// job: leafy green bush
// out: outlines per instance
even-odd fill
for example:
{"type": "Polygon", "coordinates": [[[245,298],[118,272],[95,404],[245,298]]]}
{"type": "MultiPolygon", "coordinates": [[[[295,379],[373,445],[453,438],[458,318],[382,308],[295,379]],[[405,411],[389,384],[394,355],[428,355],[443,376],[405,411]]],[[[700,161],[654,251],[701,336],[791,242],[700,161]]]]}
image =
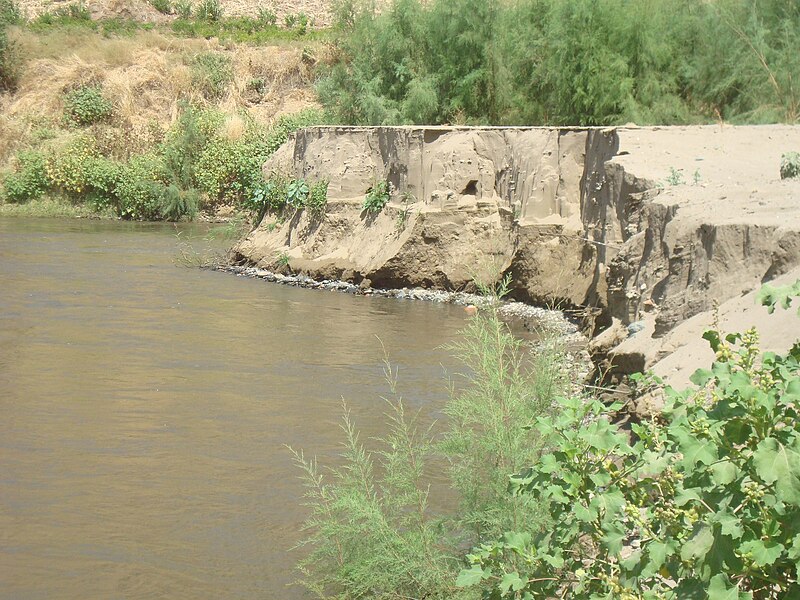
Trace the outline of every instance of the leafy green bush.
{"type": "Polygon", "coordinates": [[[800,153],[796,152],[789,152],[782,155],[780,167],[780,173],[781,179],[796,178],[800,177],[800,153]]]}
{"type": "Polygon", "coordinates": [[[286,202],[288,205],[296,209],[303,208],[306,204],[309,193],[309,187],[305,180],[301,179],[296,179],[289,182],[286,192],[287,193],[286,202]]]}
{"type": "Polygon", "coordinates": [[[274,26],[277,22],[277,16],[275,12],[269,8],[261,6],[259,5],[257,13],[257,20],[267,26],[274,26]]]}
{"type": "Polygon", "coordinates": [[[125,219],[140,220],[157,220],[162,217],[162,188],[166,184],[167,176],[164,171],[163,164],[156,154],[146,154],[133,157],[122,168],[116,190],[118,202],[115,208],[118,216],[125,219]]]}
{"type": "Polygon", "coordinates": [[[232,62],[229,56],[218,52],[209,52],[199,53],[194,59],[191,65],[192,82],[208,100],[215,100],[223,96],[234,76],[232,62]]]}
{"type": "MultiPolygon", "coordinates": [[[[515,494],[534,498],[550,511],[552,523],[545,529],[518,528],[494,542],[481,544],[470,556],[472,567],[459,575],[459,584],[493,583],[495,597],[549,598],[567,593],[571,598],[739,598],[772,599],[797,597],[800,536],[800,342],[786,356],[759,352],[756,331],[722,337],[712,330],[704,335],[717,355],[711,370],[698,370],[691,379],[698,387],[680,393],[668,388],[663,418],[633,426],[634,442],[608,416],[619,407],[577,398],[562,401],[554,416],[538,419],[537,428],[551,442],[550,451],[535,464],[512,478],[515,494]]],[[[768,290],[761,294],[763,303],[787,305],[791,294],[800,292],[800,281],[787,291],[768,290]]]]}
{"type": "Polygon", "coordinates": [[[209,142],[198,159],[196,177],[199,188],[208,195],[212,204],[220,203],[239,204],[251,195],[262,179],[261,170],[263,158],[249,142],[243,140],[231,141],[219,138],[209,142]]]}
{"type": "Polygon", "coordinates": [[[22,15],[16,3],[12,0],[0,0],[0,24],[19,24],[22,20],[22,15]]]}
{"type": "Polygon", "coordinates": [[[69,124],[82,126],[89,125],[108,119],[113,113],[113,104],[103,95],[102,88],[98,85],[85,85],[76,88],[66,93],[63,99],[64,109],[64,121],[69,124]]]}
{"type": "Polygon", "coordinates": [[[5,201],[13,203],[23,203],[41,197],[49,187],[49,182],[47,174],[45,157],[42,153],[35,151],[18,152],[16,159],[17,167],[15,171],[6,176],[4,182],[3,197],[5,201]]]}
{"type": "Polygon", "coordinates": [[[281,174],[273,173],[268,180],[257,185],[252,192],[245,200],[243,204],[244,207],[256,213],[256,217],[253,224],[257,225],[260,224],[267,212],[279,212],[286,206],[287,190],[289,183],[289,179],[281,174]]]}
{"type": "Polygon", "coordinates": [[[155,184],[157,186],[157,191],[160,196],[160,217],[169,221],[177,221],[184,217],[191,219],[195,217],[198,211],[199,199],[199,194],[195,189],[183,190],[174,184],[164,185],[155,184]]]}
{"type": "Polygon", "coordinates": [[[380,213],[390,199],[390,184],[386,181],[378,181],[368,189],[365,198],[362,208],[369,213],[375,214],[380,213]]]}

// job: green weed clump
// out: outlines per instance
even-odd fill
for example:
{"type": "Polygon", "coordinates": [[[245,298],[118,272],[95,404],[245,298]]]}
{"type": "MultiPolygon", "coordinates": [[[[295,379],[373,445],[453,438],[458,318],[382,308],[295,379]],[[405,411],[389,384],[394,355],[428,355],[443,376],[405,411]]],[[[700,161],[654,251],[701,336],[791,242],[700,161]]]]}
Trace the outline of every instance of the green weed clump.
{"type": "Polygon", "coordinates": [[[800,178],[800,153],[796,152],[787,152],[781,156],[780,173],[781,179],[800,178]]]}
{"type": "Polygon", "coordinates": [[[195,11],[195,16],[199,21],[213,22],[217,22],[222,19],[223,11],[219,0],[200,0],[195,11]]]}
{"type": "MultiPolygon", "coordinates": [[[[548,451],[537,461],[511,478],[513,497],[531,498],[550,514],[551,522],[545,530],[519,526],[477,546],[468,557],[472,566],[459,574],[459,586],[492,586],[492,597],[670,599],[695,598],[779,599],[797,597],[800,541],[800,341],[785,355],[759,352],[756,330],[724,336],[713,330],[704,334],[717,356],[711,368],[698,370],[691,379],[696,387],[680,392],[667,388],[664,414],[632,427],[632,441],[610,417],[620,407],[577,398],[561,401],[555,413],[533,423],[548,444],[548,451]]],[[[786,308],[800,292],[800,281],[786,288],[764,288],[759,298],[772,311],[777,304],[786,308]]]]}
{"type": "Polygon", "coordinates": [[[376,214],[381,212],[390,199],[390,184],[386,181],[378,181],[368,189],[362,206],[363,210],[371,214],[376,214]]]}
{"type": "Polygon", "coordinates": [[[83,130],[62,144],[45,146],[44,150],[22,152],[17,155],[14,170],[3,179],[2,200],[9,203],[24,203],[47,194],[56,194],[76,203],[85,203],[99,210],[111,210],[123,219],[152,220],[191,218],[201,209],[212,210],[223,203],[259,215],[259,222],[268,211],[280,212],[287,206],[323,211],[327,190],[321,182],[309,187],[305,182],[265,183],[261,170],[263,164],[297,127],[322,119],[318,112],[310,111],[282,118],[270,129],[245,120],[241,136],[232,140],[225,131],[226,115],[213,109],[199,109],[183,103],[181,115],[170,130],[157,136],[164,139],[131,152],[130,145],[120,150],[118,138],[105,136],[106,129],[93,127],[83,130]]]}
{"type": "Polygon", "coordinates": [[[113,112],[113,104],[104,95],[102,89],[99,85],[82,85],[66,93],[63,99],[64,109],[63,120],[68,124],[80,126],[90,125],[109,119],[113,112]]]}
{"type": "Polygon", "coordinates": [[[49,184],[46,167],[46,161],[44,156],[41,152],[31,151],[25,151],[18,154],[16,158],[17,170],[9,174],[4,181],[3,198],[5,202],[21,204],[41,197],[48,188],[49,184]]]}

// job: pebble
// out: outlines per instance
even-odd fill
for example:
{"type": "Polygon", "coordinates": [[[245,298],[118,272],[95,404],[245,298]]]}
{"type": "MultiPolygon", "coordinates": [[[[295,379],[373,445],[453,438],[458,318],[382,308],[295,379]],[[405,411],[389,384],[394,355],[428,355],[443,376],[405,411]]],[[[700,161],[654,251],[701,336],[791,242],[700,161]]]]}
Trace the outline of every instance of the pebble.
{"type": "MultiPolygon", "coordinates": [[[[463,306],[473,306],[478,309],[488,306],[492,299],[483,296],[464,292],[452,292],[419,288],[383,289],[359,286],[345,281],[325,279],[318,281],[304,275],[286,275],[255,267],[228,265],[214,266],[214,270],[231,273],[239,276],[262,279],[267,281],[291,286],[344,292],[356,295],[383,297],[452,304],[463,306]]],[[[573,341],[585,340],[575,324],[567,320],[563,313],[538,307],[515,301],[504,301],[497,311],[505,318],[536,322],[536,326],[552,331],[573,341]]]]}

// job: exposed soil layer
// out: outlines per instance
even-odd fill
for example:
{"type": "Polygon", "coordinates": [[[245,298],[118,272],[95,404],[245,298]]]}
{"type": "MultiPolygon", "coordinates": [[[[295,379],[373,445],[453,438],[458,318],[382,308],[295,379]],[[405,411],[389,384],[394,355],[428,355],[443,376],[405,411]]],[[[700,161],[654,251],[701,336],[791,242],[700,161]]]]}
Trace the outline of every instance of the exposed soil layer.
{"type": "Polygon", "coordinates": [[[780,154],[800,147],[800,126],[705,127],[579,128],[316,127],[300,131],[264,166],[266,174],[277,171],[310,181],[330,180],[327,212],[319,218],[300,211],[283,223],[268,218],[235,248],[240,261],[268,268],[280,258],[296,272],[319,279],[340,279],[385,288],[422,286],[461,291],[504,272],[512,275],[516,299],[554,305],[591,307],[617,333],[595,349],[605,353],[622,341],[639,340],[640,350],[630,349],[624,359],[609,360],[612,368],[631,371],[649,367],[669,353],[663,346],[680,323],[800,267],[800,180],[780,180],[780,154]],[[379,180],[390,181],[393,191],[389,204],[377,216],[361,210],[366,191],[379,180]]]}

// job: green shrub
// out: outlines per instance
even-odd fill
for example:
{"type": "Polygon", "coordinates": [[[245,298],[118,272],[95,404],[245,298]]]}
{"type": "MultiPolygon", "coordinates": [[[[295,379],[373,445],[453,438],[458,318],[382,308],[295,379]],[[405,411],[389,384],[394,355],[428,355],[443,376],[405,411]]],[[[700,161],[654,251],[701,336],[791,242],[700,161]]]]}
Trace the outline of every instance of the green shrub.
{"type": "Polygon", "coordinates": [[[231,141],[218,138],[209,143],[198,158],[196,179],[200,190],[207,194],[212,204],[223,203],[238,205],[251,196],[262,179],[261,168],[264,158],[253,145],[244,140],[231,141]]]}
{"type": "Polygon", "coordinates": [[[243,206],[257,214],[254,223],[257,226],[262,221],[267,212],[277,212],[281,211],[286,207],[287,191],[290,179],[287,177],[274,172],[266,182],[262,182],[255,186],[250,195],[245,198],[243,206]]]}
{"type": "Polygon", "coordinates": [[[192,189],[187,190],[183,190],[174,184],[165,185],[156,183],[154,191],[160,198],[159,217],[169,221],[179,221],[181,218],[186,217],[191,220],[195,217],[198,211],[199,199],[199,195],[197,191],[192,189]]]}
{"type": "Polygon", "coordinates": [[[216,100],[223,96],[229,84],[233,81],[234,73],[231,59],[227,55],[217,52],[202,52],[195,57],[191,65],[192,82],[208,100],[216,100]]]}
{"type": "Polygon", "coordinates": [[[157,155],[153,154],[134,156],[122,167],[117,186],[115,191],[118,201],[115,209],[119,217],[126,219],[139,220],[157,220],[162,217],[163,196],[162,191],[167,182],[167,175],[164,171],[163,164],[157,155]]]}
{"type": "Polygon", "coordinates": [[[40,197],[47,191],[49,184],[46,167],[46,160],[42,153],[35,151],[26,151],[18,153],[16,158],[17,166],[16,170],[6,176],[3,182],[3,197],[5,201],[13,203],[23,203],[40,197]]]}
{"type": "Polygon", "coordinates": [[[731,0],[708,2],[629,0],[525,0],[503,3],[496,0],[393,0],[376,11],[374,2],[342,2],[335,12],[337,17],[334,61],[323,73],[317,89],[324,106],[340,121],[359,124],[442,123],[542,124],[681,123],[727,118],[751,122],[796,121],[800,118],[800,101],[795,74],[800,71],[800,13],[796,2],[731,0]]]}
{"type": "Polygon", "coordinates": [[[223,11],[219,0],[200,0],[195,11],[195,17],[199,20],[210,22],[219,22],[222,18],[223,11]]]}
{"type": "Polygon", "coordinates": [[[84,85],[76,88],[66,93],[63,99],[64,109],[64,121],[69,124],[82,126],[94,124],[107,119],[113,114],[113,104],[104,96],[100,85],[84,85]]]}
{"type": "Polygon", "coordinates": [[[90,202],[96,209],[117,205],[116,189],[122,166],[118,163],[101,156],[93,139],[86,135],[79,135],[71,140],[65,147],[51,151],[44,162],[48,181],[48,189],[59,192],[76,201],[90,202]]]}
{"type": "Polygon", "coordinates": [[[29,23],[29,27],[33,30],[39,32],[46,31],[55,27],[66,28],[72,27],[77,28],[95,30],[98,28],[98,23],[92,20],[90,10],[82,3],[72,3],[61,7],[51,12],[45,12],[29,23]]]}
{"type": "MultiPolygon", "coordinates": [[[[389,386],[388,433],[373,441],[377,447],[373,452],[364,447],[346,409],[343,421],[344,443],[342,467],[325,472],[298,452],[294,456],[302,469],[311,516],[306,523],[308,555],[300,564],[301,582],[319,597],[362,598],[419,598],[446,599],[479,597],[471,592],[454,587],[463,545],[486,535],[498,535],[512,524],[539,523],[540,510],[530,498],[508,496],[506,472],[537,461],[541,439],[524,426],[550,411],[554,394],[564,393],[564,362],[556,357],[527,364],[521,341],[514,338],[492,305],[480,310],[454,348],[469,374],[462,392],[454,392],[446,407],[448,418],[441,443],[434,442],[432,430],[419,430],[398,397],[396,373],[385,359],[384,372],[389,386]],[[460,500],[458,510],[446,516],[434,514],[429,505],[429,489],[423,476],[443,453],[450,464],[449,475],[460,500]],[[532,384],[540,375],[552,381],[556,371],[558,383],[546,393],[532,384]],[[539,364],[559,367],[550,373],[538,370],[539,364]]],[[[553,347],[541,347],[533,355],[549,352],[553,347]]]]}
{"type": "Polygon", "coordinates": [[[800,153],[796,152],[787,152],[781,156],[780,173],[781,179],[796,178],[800,177],[800,153]]]}
{"type": "Polygon", "coordinates": [[[376,214],[381,212],[390,199],[390,184],[386,181],[379,181],[368,189],[365,198],[362,208],[369,213],[376,214]]]}
{"type": "MultiPolygon", "coordinates": [[[[518,528],[495,541],[478,546],[469,557],[473,566],[458,577],[463,586],[492,583],[495,597],[550,598],[568,591],[571,598],[742,598],[765,599],[792,598],[800,594],[797,560],[800,555],[800,342],[786,356],[759,352],[757,331],[722,336],[713,330],[704,334],[717,356],[712,368],[698,370],[691,379],[697,387],[680,393],[668,388],[663,416],[633,427],[633,442],[609,417],[618,407],[578,398],[562,401],[554,416],[538,420],[537,427],[550,441],[550,451],[535,464],[512,478],[512,487],[518,496],[531,497],[550,511],[552,523],[545,529],[518,528]]],[[[800,281],[786,290],[766,289],[759,295],[763,304],[788,306],[792,295],[800,294],[800,281]]]]}

